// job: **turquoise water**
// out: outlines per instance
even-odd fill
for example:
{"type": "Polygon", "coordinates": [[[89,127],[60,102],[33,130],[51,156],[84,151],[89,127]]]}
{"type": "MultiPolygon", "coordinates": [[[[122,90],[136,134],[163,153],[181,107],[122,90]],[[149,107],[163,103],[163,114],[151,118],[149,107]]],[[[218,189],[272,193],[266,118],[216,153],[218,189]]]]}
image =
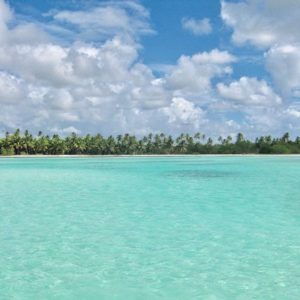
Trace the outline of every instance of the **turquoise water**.
{"type": "Polygon", "coordinates": [[[0,299],[73,299],[281,299],[300,299],[300,157],[190,157],[59,158],[0,158],[0,299]]]}

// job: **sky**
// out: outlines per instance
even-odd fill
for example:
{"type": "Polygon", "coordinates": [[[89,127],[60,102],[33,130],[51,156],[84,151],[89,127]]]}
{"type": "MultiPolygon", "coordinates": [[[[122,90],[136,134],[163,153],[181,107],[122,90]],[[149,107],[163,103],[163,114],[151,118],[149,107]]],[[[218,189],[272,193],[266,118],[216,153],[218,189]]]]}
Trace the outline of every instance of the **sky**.
{"type": "Polygon", "coordinates": [[[36,133],[41,130],[45,133],[66,135],[72,133],[114,135],[128,133],[140,136],[152,133],[180,134],[201,132],[213,137],[235,135],[242,131],[250,140],[257,136],[270,134],[279,136],[288,131],[294,136],[300,135],[300,0],[117,0],[108,1],[96,0],[0,0],[0,128],[1,134],[18,128],[36,133]]]}

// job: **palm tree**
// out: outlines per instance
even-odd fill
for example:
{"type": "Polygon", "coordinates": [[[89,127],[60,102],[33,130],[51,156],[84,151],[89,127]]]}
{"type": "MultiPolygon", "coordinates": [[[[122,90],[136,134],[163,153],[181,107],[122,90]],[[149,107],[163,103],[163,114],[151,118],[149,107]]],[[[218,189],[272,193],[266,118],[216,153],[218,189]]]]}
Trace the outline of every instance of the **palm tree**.
{"type": "Polygon", "coordinates": [[[281,139],[282,143],[288,143],[289,141],[289,133],[288,132],[284,134],[281,139]]]}
{"type": "MultiPolygon", "coordinates": [[[[11,136],[11,143],[14,149],[15,154],[18,155],[21,153],[23,147],[22,142],[21,134],[20,133],[20,129],[16,129],[16,131],[11,136]]],[[[9,135],[7,135],[7,140],[9,140],[9,135]]]]}
{"type": "Polygon", "coordinates": [[[244,141],[244,137],[242,133],[238,133],[237,136],[236,143],[240,143],[244,141]]]}
{"type": "Polygon", "coordinates": [[[214,144],[212,139],[208,138],[205,145],[200,142],[205,139],[205,134],[197,133],[193,136],[186,133],[180,135],[175,139],[162,133],[154,135],[150,134],[139,139],[135,136],[130,134],[118,135],[115,139],[112,135],[106,138],[99,134],[92,136],[88,134],[85,136],[80,136],[75,133],[63,138],[55,133],[51,138],[39,131],[37,136],[33,137],[27,129],[22,136],[20,129],[18,129],[13,133],[6,132],[5,136],[0,139],[0,154],[4,155],[23,154],[21,153],[36,154],[139,154],[156,153],[160,154],[173,153],[187,154],[188,153],[282,153],[300,153],[300,137],[296,137],[295,141],[290,140],[290,136],[287,132],[280,138],[273,138],[269,135],[256,138],[254,143],[245,139],[242,133],[238,133],[236,143],[232,143],[232,137],[223,138],[221,135],[218,139],[219,143],[214,144]]]}

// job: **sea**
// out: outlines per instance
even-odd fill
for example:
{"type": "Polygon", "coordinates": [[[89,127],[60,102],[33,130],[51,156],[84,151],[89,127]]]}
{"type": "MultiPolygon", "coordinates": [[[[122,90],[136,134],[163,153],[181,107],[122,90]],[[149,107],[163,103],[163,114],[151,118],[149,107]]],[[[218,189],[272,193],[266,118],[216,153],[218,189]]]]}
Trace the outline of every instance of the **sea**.
{"type": "Polygon", "coordinates": [[[114,157],[97,156],[93,157],[36,157],[0,158],[0,300],[46,300],[50,299],[109,300],[195,299],[214,300],[253,299],[257,300],[280,299],[300,299],[300,156],[188,156],[114,157]]]}

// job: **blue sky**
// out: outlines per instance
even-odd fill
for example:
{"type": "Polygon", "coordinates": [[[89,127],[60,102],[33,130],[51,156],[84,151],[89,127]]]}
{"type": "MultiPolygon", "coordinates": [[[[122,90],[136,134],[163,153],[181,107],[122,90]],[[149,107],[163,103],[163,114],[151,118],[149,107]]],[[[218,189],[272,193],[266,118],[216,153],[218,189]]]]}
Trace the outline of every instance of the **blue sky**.
{"type": "MultiPolygon", "coordinates": [[[[226,39],[230,39],[230,34],[222,24],[220,17],[220,3],[218,0],[214,1],[196,1],[192,0],[185,1],[179,0],[149,1],[149,0],[140,1],[149,11],[151,15],[151,24],[156,33],[142,38],[143,49],[142,56],[145,63],[174,63],[181,54],[191,55],[197,52],[218,47],[222,44],[222,40],[226,33],[226,39]],[[181,20],[184,16],[188,16],[198,19],[209,17],[216,28],[214,34],[209,35],[196,39],[192,34],[188,34],[181,26],[181,20]]],[[[61,10],[78,10],[84,7],[92,8],[102,3],[106,3],[107,1],[96,0],[90,1],[70,1],[45,0],[47,1],[30,0],[25,2],[18,0],[11,0],[9,2],[16,12],[24,16],[42,21],[46,19],[40,16],[54,9],[61,10]]]]}
{"type": "Polygon", "coordinates": [[[199,131],[215,136],[233,135],[241,131],[251,138],[257,135],[270,134],[279,135],[287,131],[297,136],[300,126],[300,35],[297,29],[300,24],[300,2],[293,0],[240,0],[232,1],[176,0],[152,1],[148,0],[108,1],[91,0],[77,1],[0,0],[0,105],[2,112],[0,116],[0,127],[2,132],[17,128],[54,133],[67,134],[74,131],[80,134],[100,132],[104,134],[133,133],[140,135],[150,132],[164,132],[174,134],[185,132],[193,133],[199,131]]]}
{"type": "MultiPolygon", "coordinates": [[[[259,65],[252,62],[253,59],[259,60],[257,51],[248,47],[235,47],[230,43],[231,35],[231,29],[225,26],[220,16],[220,11],[221,5],[219,0],[205,1],[201,1],[189,0],[185,1],[179,0],[173,0],[155,1],[145,0],[140,2],[149,10],[151,17],[150,22],[155,34],[141,37],[141,43],[144,47],[141,51],[141,58],[144,63],[153,65],[160,64],[174,64],[181,55],[192,55],[198,52],[217,48],[230,51],[234,53],[245,57],[240,65],[239,65],[235,74],[237,78],[240,72],[245,75],[252,75],[264,71],[262,67],[259,71],[259,65]],[[213,29],[212,33],[198,37],[186,31],[182,26],[181,20],[185,17],[200,19],[209,18],[211,22],[213,29]]],[[[79,10],[83,8],[92,8],[102,3],[107,3],[107,1],[96,0],[74,1],[69,1],[45,0],[47,1],[30,0],[25,2],[18,0],[10,1],[11,6],[23,17],[31,18],[42,22],[46,20],[42,15],[54,9],[61,10],[79,10]]]]}

